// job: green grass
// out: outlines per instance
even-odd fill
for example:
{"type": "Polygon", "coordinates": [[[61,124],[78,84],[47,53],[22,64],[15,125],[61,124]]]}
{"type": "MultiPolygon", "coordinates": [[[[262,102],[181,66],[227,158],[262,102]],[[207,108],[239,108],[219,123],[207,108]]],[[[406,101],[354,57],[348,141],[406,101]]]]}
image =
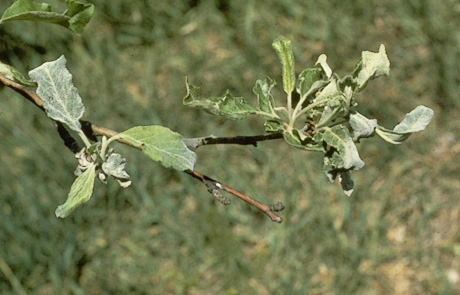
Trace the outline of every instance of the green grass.
{"type": "MultiPolygon", "coordinates": [[[[128,157],[127,169],[135,183],[123,191],[116,183],[97,184],[92,200],[63,220],[54,216],[56,206],[63,203],[73,180],[76,161],[62,143],[52,123],[41,111],[9,89],[0,90],[0,258],[13,275],[0,268],[0,295],[17,294],[22,289],[29,294],[453,294],[459,294],[460,245],[458,192],[460,188],[459,123],[460,7],[456,0],[439,1],[263,1],[177,1],[92,1],[96,6],[96,15],[81,37],[53,25],[22,22],[8,23],[0,27],[0,58],[24,72],[64,54],[86,107],[84,119],[120,131],[138,125],[161,124],[189,137],[210,135],[224,136],[261,134],[263,122],[256,118],[245,121],[230,121],[182,106],[181,101],[185,93],[185,77],[202,88],[204,95],[220,95],[227,89],[254,102],[252,88],[255,80],[269,75],[281,84],[281,69],[271,43],[280,33],[292,40],[297,72],[313,64],[320,53],[326,53],[332,68],[343,74],[351,71],[362,50],[377,51],[380,44],[385,44],[391,63],[391,77],[374,80],[358,97],[361,113],[377,118],[382,125],[392,127],[417,105],[423,104],[435,110],[435,119],[426,131],[413,135],[404,145],[392,146],[376,138],[365,140],[358,148],[366,166],[353,174],[357,189],[351,198],[345,197],[337,184],[330,185],[321,171],[321,155],[293,149],[279,141],[260,143],[257,148],[240,146],[209,146],[198,149],[197,170],[267,203],[282,202],[287,206],[281,214],[286,221],[280,225],[269,222],[268,218],[236,199],[226,207],[215,201],[202,184],[182,173],[165,169],[138,152],[120,145],[115,147],[128,157]]],[[[2,0],[0,12],[10,4],[2,0]]]]}

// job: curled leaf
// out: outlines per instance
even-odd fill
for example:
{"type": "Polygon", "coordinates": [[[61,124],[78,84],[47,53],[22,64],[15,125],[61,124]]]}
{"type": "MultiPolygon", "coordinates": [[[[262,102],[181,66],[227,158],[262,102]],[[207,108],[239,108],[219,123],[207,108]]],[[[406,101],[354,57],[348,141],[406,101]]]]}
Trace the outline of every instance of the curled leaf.
{"type": "Polygon", "coordinates": [[[315,65],[319,65],[321,67],[327,78],[331,78],[332,75],[332,71],[330,67],[327,63],[327,57],[325,54],[321,54],[318,59],[315,65]]]}
{"type": "Polygon", "coordinates": [[[87,202],[91,197],[93,190],[96,166],[93,163],[86,171],[76,178],[76,179],[72,185],[66,201],[63,205],[58,206],[55,213],[57,217],[65,218],[77,207],[87,202]]]}
{"type": "Polygon", "coordinates": [[[294,89],[295,85],[295,77],[294,58],[293,53],[291,47],[291,41],[282,36],[273,41],[272,45],[278,56],[282,65],[283,85],[284,90],[287,94],[291,93],[294,89]]]}
{"type": "Polygon", "coordinates": [[[131,183],[129,174],[125,171],[126,159],[121,157],[121,155],[117,153],[112,153],[102,165],[102,169],[106,175],[109,175],[115,178],[120,184],[124,188],[130,185],[131,183]]]}
{"type": "Polygon", "coordinates": [[[298,91],[301,97],[308,95],[313,92],[316,92],[320,87],[325,85],[326,81],[322,80],[322,74],[323,70],[319,68],[308,68],[301,72],[298,77],[299,81],[299,87],[298,91]],[[316,88],[315,89],[311,91],[312,88],[316,88]],[[323,83],[318,83],[318,82],[322,82],[323,83]]]}
{"type": "Polygon", "coordinates": [[[275,106],[274,99],[271,93],[272,88],[276,85],[275,81],[269,77],[268,77],[264,80],[257,80],[255,86],[254,85],[253,91],[257,96],[259,105],[259,109],[263,112],[270,114],[275,114],[274,108],[275,106]]]}
{"type": "Polygon", "coordinates": [[[353,141],[357,141],[359,138],[363,138],[372,136],[376,127],[377,127],[377,120],[375,119],[369,119],[357,112],[353,111],[350,114],[349,118],[349,122],[351,127],[353,131],[353,141]]]}
{"type": "Polygon", "coordinates": [[[259,111],[259,109],[253,106],[248,103],[241,97],[234,97],[228,90],[225,95],[221,97],[217,97],[203,98],[199,96],[199,87],[189,84],[186,80],[187,94],[183,100],[183,104],[189,106],[197,108],[201,108],[209,113],[216,115],[224,116],[231,119],[245,119],[249,114],[253,114],[259,111]]]}
{"type": "Polygon", "coordinates": [[[328,150],[325,155],[324,160],[323,170],[331,182],[335,179],[339,173],[345,172],[351,170],[359,170],[364,166],[364,162],[360,158],[356,147],[349,133],[348,129],[341,125],[338,125],[331,128],[326,128],[321,137],[328,146],[328,150]]]}
{"type": "Polygon", "coordinates": [[[35,87],[37,87],[37,84],[33,81],[26,78],[25,78],[23,74],[15,68],[9,65],[0,62],[0,73],[4,75],[7,78],[11,80],[26,86],[35,87]]]}
{"type": "Polygon", "coordinates": [[[360,91],[365,87],[368,81],[377,77],[382,76],[388,76],[390,71],[390,63],[385,50],[385,46],[381,43],[378,53],[367,51],[362,51],[362,58],[355,70],[355,76],[357,76],[358,87],[360,91]]]}
{"type": "Polygon", "coordinates": [[[433,110],[422,105],[420,105],[412,111],[406,115],[402,122],[395,126],[393,130],[387,129],[381,126],[377,126],[375,130],[378,135],[384,140],[393,144],[400,144],[409,137],[412,133],[417,132],[424,130],[431,121],[434,113],[433,110]]]}

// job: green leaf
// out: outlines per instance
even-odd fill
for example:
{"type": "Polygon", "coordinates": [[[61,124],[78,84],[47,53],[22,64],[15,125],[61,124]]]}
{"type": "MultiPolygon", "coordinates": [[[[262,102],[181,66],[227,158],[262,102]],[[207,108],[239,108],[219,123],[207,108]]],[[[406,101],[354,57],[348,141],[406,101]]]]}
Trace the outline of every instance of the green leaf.
{"type": "MultiPolygon", "coordinates": [[[[123,188],[128,187],[131,183],[130,176],[125,170],[126,159],[121,157],[121,155],[117,153],[112,153],[102,165],[102,170],[104,171],[105,175],[109,175],[115,178],[123,188]]],[[[104,183],[107,176],[101,176],[100,174],[100,178],[104,183]]]]}
{"type": "Polygon", "coordinates": [[[253,88],[253,92],[257,95],[258,99],[259,107],[261,111],[270,114],[275,114],[274,108],[275,106],[274,99],[271,93],[272,88],[276,85],[276,82],[269,77],[268,77],[264,80],[257,80],[255,85],[253,88]]]}
{"type": "Polygon", "coordinates": [[[324,99],[328,99],[342,95],[341,94],[341,92],[337,84],[337,80],[333,77],[329,83],[321,90],[319,94],[314,100],[315,101],[319,101],[324,99]]]}
{"type": "Polygon", "coordinates": [[[56,24],[63,26],[74,32],[79,34],[83,32],[84,28],[93,16],[94,12],[94,5],[90,4],[85,4],[72,0],[66,0],[67,6],[67,10],[63,13],[52,12],[50,4],[42,3],[34,3],[33,0],[18,0],[7,9],[0,20],[0,23],[16,20],[23,20],[38,21],[56,24]]]}
{"type": "Polygon", "coordinates": [[[77,132],[81,131],[81,125],[79,121],[83,114],[85,109],[82,100],[72,82],[72,76],[66,67],[66,60],[64,56],[62,56],[54,62],[47,62],[29,72],[29,76],[35,80],[38,84],[37,93],[44,101],[44,107],[48,117],[67,124],[69,128],[77,132]]]}
{"type": "Polygon", "coordinates": [[[273,120],[267,120],[264,124],[266,133],[267,132],[277,132],[283,130],[283,124],[277,121],[273,120]]]}
{"type": "Polygon", "coordinates": [[[9,65],[0,62],[0,73],[1,73],[7,78],[11,80],[26,86],[35,87],[37,87],[37,84],[33,81],[26,78],[25,78],[23,74],[13,67],[9,65]]]}
{"type": "Polygon", "coordinates": [[[334,180],[339,172],[344,172],[350,170],[359,170],[364,166],[364,162],[360,158],[356,147],[349,133],[348,129],[341,125],[330,128],[326,128],[322,135],[322,139],[328,144],[328,150],[325,156],[323,169],[330,181],[334,180]]]}
{"type": "Polygon", "coordinates": [[[290,145],[303,150],[312,151],[320,151],[324,152],[325,151],[321,142],[320,137],[315,136],[315,137],[306,136],[302,132],[297,129],[294,129],[290,132],[284,132],[283,135],[286,142],[290,145]]]}
{"type": "Polygon", "coordinates": [[[209,113],[216,115],[224,116],[231,119],[245,119],[249,114],[253,114],[259,111],[259,109],[253,106],[248,103],[241,97],[233,97],[228,90],[224,96],[220,97],[201,98],[199,95],[199,87],[189,84],[186,80],[187,94],[183,100],[183,104],[189,106],[203,109],[209,113]]]}
{"type": "Polygon", "coordinates": [[[376,127],[377,127],[377,120],[375,119],[369,119],[357,112],[353,111],[350,114],[349,118],[349,122],[351,127],[353,131],[353,141],[357,141],[359,138],[363,138],[372,136],[376,127]]]}
{"type": "Polygon", "coordinates": [[[377,126],[376,133],[386,141],[395,144],[400,144],[409,137],[412,133],[417,132],[424,130],[431,121],[434,113],[433,110],[422,105],[418,106],[412,111],[406,115],[402,122],[395,126],[393,130],[387,129],[381,126],[377,126]]]}
{"type": "Polygon", "coordinates": [[[295,75],[294,60],[293,53],[291,47],[291,41],[287,39],[283,36],[279,36],[272,44],[272,45],[276,52],[279,58],[282,65],[283,81],[283,86],[284,90],[287,94],[291,93],[294,89],[295,85],[295,75]]]}
{"type": "Polygon", "coordinates": [[[309,68],[307,69],[306,69],[300,73],[298,78],[300,82],[298,91],[301,97],[305,95],[309,95],[309,94],[314,91],[310,91],[310,89],[314,88],[315,93],[320,87],[325,85],[326,82],[322,80],[322,74],[323,70],[319,68],[309,68]],[[316,87],[312,86],[316,85],[316,87]],[[321,83],[316,83],[319,82],[321,83]]]}
{"type": "Polygon", "coordinates": [[[90,198],[92,194],[93,190],[95,174],[96,165],[92,164],[86,171],[76,178],[76,179],[72,185],[66,201],[63,205],[59,205],[55,213],[57,217],[65,218],[77,207],[82,204],[86,203],[90,198]]]}
{"type": "Polygon", "coordinates": [[[362,51],[362,58],[354,72],[354,74],[357,78],[358,85],[358,89],[361,90],[365,87],[369,80],[373,79],[380,76],[388,76],[390,71],[390,63],[385,50],[385,46],[381,43],[378,53],[375,53],[367,51],[362,51]]]}
{"type": "Polygon", "coordinates": [[[168,168],[173,168],[181,171],[188,170],[192,170],[196,161],[196,156],[194,152],[188,149],[179,133],[174,132],[167,128],[162,126],[137,126],[120,133],[115,136],[122,138],[127,141],[136,146],[142,146],[145,154],[155,161],[159,162],[164,166],[168,168]]]}
{"type": "Polygon", "coordinates": [[[325,54],[321,54],[318,59],[315,65],[319,65],[328,79],[330,79],[332,76],[332,71],[330,67],[327,63],[327,57],[325,54]]]}

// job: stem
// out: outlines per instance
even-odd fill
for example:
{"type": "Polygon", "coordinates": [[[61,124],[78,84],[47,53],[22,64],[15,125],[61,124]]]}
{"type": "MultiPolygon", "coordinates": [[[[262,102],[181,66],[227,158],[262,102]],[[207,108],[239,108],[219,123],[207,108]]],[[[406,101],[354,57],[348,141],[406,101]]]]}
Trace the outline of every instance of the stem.
{"type": "Polygon", "coordinates": [[[79,131],[78,134],[84,143],[87,149],[88,148],[92,145],[91,144],[89,140],[83,132],[84,131],[79,131]]]}
{"type": "MultiPolygon", "coordinates": [[[[184,171],[195,178],[201,180],[204,184],[206,181],[210,181],[214,183],[218,187],[220,187],[227,192],[233,195],[254,206],[270,217],[272,221],[280,223],[284,220],[274,213],[271,207],[258,201],[242,193],[235,190],[235,189],[231,188],[226,185],[221,183],[194,170],[195,171],[184,171]]],[[[277,202],[276,206],[271,206],[273,207],[280,206],[283,208],[282,204],[278,203],[277,202]]]]}
{"type": "MultiPolygon", "coordinates": [[[[297,111],[298,109],[296,108],[291,118],[292,118],[290,122],[290,127],[293,127],[298,118],[312,109],[323,104],[327,102],[327,98],[320,100],[312,103],[303,109],[299,111],[297,111]]],[[[298,105],[299,106],[300,104],[300,100],[298,105]]]]}
{"type": "Polygon", "coordinates": [[[287,105],[289,118],[293,117],[292,116],[292,111],[293,113],[292,106],[292,92],[289,92],[287,95],[287,105]]]}
{"type": "MultiPolygon", "coordinates": [[[[282,218],[275,214],[274,211],[280,211],[285,207],[280,203],[269,206],[258,201],[222,183],[216,181],[209,177],[194,170],[195,171],[182,171],[185,173],[207,184],[207,182],[212,182],[218,187],[233,195],[254,206],[270,217],[272,221],[280,223],[282,222],[282,218]]],[[[210,142],[204,143],[207,144],[229,143],[242,144],[251,144],[255,145],[258,141],[281,138],[283,133],[274,133],[272,134],[246,137],[244,136],[216,138],[209,137],[210,142]],[[224,142],[226,141],[233,141],[231,142],[224,142]]],[[[44,111],[43,100],[32,90],[20,84],[10,80],[0,73],[0,82],[16,91],[32,102],[44,111]]],[[[139,150],[143,150],[143,146],[136,146],[116,136],[117,132],[104,127],[99,126],[86,121],[80,121],[90,128],[93,136],[95,134],[110,137],[106,142],[107,145],[116,140],[121,143],[131,146],[139,150]]],[[[92,146],[85,134],[82,131],[78,133],[87,147],[92,146]]],[[[66,137],[72,137],[65,128],[62,131],[66,137]]],[[[61,131],[60,134],[62,138],[61,131]]]]}
{"type": "Polygon", "coordinates": [[[184,143],[191,148],[197,148],[204,145],[219,144],[229,144],[250,145],[257,146],[257,142],[262,141],[284,138],[282,132],[276,132],[271,134],[252,136],[245,136],[223,137],[217,137],[213,136],[193,138],[183,138],[184,143]]]}

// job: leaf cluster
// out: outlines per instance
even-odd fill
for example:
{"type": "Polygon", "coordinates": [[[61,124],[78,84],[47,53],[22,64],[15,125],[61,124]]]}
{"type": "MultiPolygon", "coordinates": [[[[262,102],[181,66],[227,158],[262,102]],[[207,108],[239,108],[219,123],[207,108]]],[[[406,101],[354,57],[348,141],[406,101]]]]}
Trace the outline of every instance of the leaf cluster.
{"type": "Polygon", "coordinates": [[[323,171],[331,182],[338,178],[345,193],[349,196],[353,190],[353,184],[349,171],[361,169],[365,164],[360,158],[356,145],[360,139],[378,135],[387,142],[398,144],[405,140],[413,133],[423,130],[432,119],[433,111],[425,106],[419,106],[405,116],[403,121],[391,130],[378,125],[376,119],[370,119],[355,110],[358,105],[356,94],[364,89],[369,81],[381,76],[389,76],[390,64],[383,44],[377,52],[364,51],[352,72],[342,77],[333,71],[328,64],[326,55],[320,55],[314,67],[304,69],[296,78],[291,42],[282,36],[273,42],[273,47],[277,54],[282,66],[283,89],[286,94],[286,106],[278,106],[281,100],[273,98],[272,91],[276,84],[270,77],[256,81],[253,91],[257,98],[258,106],[254,106],[241,97],[235,97],[228,91],[221,97],[202,98],[199,94],[199,88],[186,81],[187,94],[183,101],[185,105],[200,108],[212,114],[234,119],[243,119],[252,114],[259,115],[265,119],[265,132],[281,132],[286,142],[290,145],[303,150],[320,152],[324,153],[323,171]],[[292,98],[296,96],[301,97],[296,101],[292,98]]]}

